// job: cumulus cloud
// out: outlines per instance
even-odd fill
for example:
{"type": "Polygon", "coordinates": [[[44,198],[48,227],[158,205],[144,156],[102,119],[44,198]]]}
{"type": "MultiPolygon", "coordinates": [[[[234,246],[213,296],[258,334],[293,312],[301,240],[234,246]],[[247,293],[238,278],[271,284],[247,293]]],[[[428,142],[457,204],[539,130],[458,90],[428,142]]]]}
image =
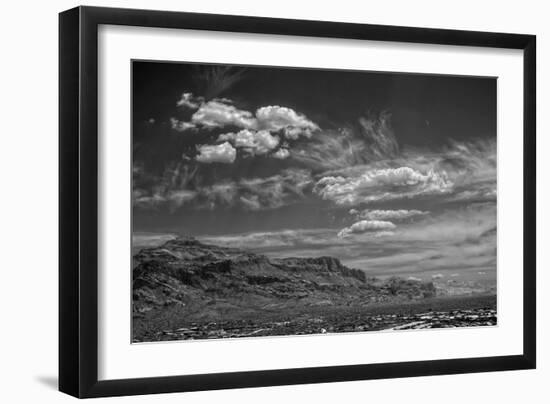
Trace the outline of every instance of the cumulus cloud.
{"type": "MultiPolygon", "coordinates": [[[[176,103],[178,107],[195,110],[188,121],[180,120],[174,117],[170,118],[170,124],[172,129],[179,132],[205,130],[210,131],[227,127],[240,129],[239,131],[223,133],[218,136],[218,142],[228,142],[250,155],[265,155],[278,148],[281,138],[296,140],[302,136],[308,138],[312,136],[313,132],[319,130],[319,126],[310,120],[303,114],[297,112],[291,108],[275,105],[260,107],[254,113],[237,107],[232,100],[225,98],[213,98],[197,96],[190,92],[184,92],[176,103]]],[[[205,82],[212,83],[220,79],[221,87],[225,87],[225,78],[234,77],[225,70],[209,69],[207,74],[208,78],[205,82]]],[[[210,155],[219,149],[207,148],[220,145],[202,145],[207,155],[198,154],[197,161],[210,162],[213,158],[225,163],[232,159],[210,155]]],[[[289,144],[285,143],[284,147],[272,154],[273,158],[284,159],[290,157],[289,144]]],[[[223,152],[231,152],[226,146],[223,152]]]]}
{"type": "Polygon", "coordinates": [[[301,136],[310,137],[314,131],[319,129],[318,125],[309,120],[305,115],[298,113],[290,108],[278,106],[267,106],[257,109],[255,117],[251,112],[239,109],[233,105],[227,99],[215,99],[200,105],[196,102],[191,101],[192,94],[185,92],[178,104],[195,106],[199,109],[192,115],[191,120],[192,124],[201,126],[209,129],[227,126],[233,126],[246,129],[254,129],[260,132],[277,132],[281,131],[286,138],[294,140],[301,136]]]}
{"type": "Polygon", "coordinates": [[[262,155],[269,152],[278,146],[279,142],[279,137],[271,135],[268,131],[262,130],[256,131],[244,129],[236,133],[233,132],[222,134],[218,137],[218,141],[230,141],[236,148],[242,148],[250,154],[253,155],[262,155]]]}
{"type": "Polygon", "coordinates": [[[248,111],[242,110],[237,108],[233,105],[216,100],[213,100],[201,105],[199,109],[192,115],[191,120],[192,123],[209,129],[218,128],[226,126],[233,126],[243,128],[254,128],[256,125],[256,121],[252,114],[248,111]]]}
{"type": "Polygon", "coordinates": [[[194,130],[197,128],[196,127],[193,123],[181,121],[171,116],[170,120],[171,128],[179,132],[183,132],[189,130],[194,130]]]}
{"type": "Polygon", "coordinates": [[[402,209],[398,210],[368,210],[359,211],[356,209],[351,209],[349,212],[350,214],[362,219],[371,220],[401,220],[409,218],[416,216],[421,216],[426,215],[430,212],[426,212],[418,210],[406,210],[402,209]]]}
{"type": "Polygon", "coordinates": [[[436,274],[435,274],[430,277],[435,280],[437,279],[441,279],[445,276],[443,274],[440,273],[436,274]]]}
{"type": "Polygon", "coordinates": [[[290,153],[288,149],[284,148],[281,148],[271,155],[273,156],[272,157],[283,160],[284,159],[288,158],[290,155],[290,153]]]}
{"type": "Polygon", "coordinates": [[[290,108],[278,106],[266,106],[260,108],[256,111],[257,127],[274,132],[283,130],[285,137],[289,139],[296,139],[301,136],[310,137],[314,131],[320,129],[317,125],[308,119],[305,115],[297,113],[297,112],[290,108]]]}
{"type": "Polygon", "coordinates": [[[248,111],[239,109],[224,99],[215,99],[208,102],[201,104],[199,108],[191,117],[191,124],[209,129],[218,128],[230,126],[262,132],[281,132],[286,138],[295,140],[301,136],[310,137],[319,127],[304,115],[297,112],[290,108],[278,106],[267,106],[258,108],[255,115],[248,111]]]}
{"type": "Polygon", "coordinates": [[[445,172],[438,172],[431,170],[424,173],[409,167],[374,169],[365,167],[363,171],[355,169],[346,175],[326,176],[320,179],[315,186],[315,191],[324,199],[333,201],[338,205],[354,205],[362,203],[417,197],[417,196],[449,193],[452,189],[453,185],[445,172]]]}
{"type": "Polygon", "coordinates": [[[410,277],[407,277],[407,280],[411,281],[420,282],[422,281],[422,279],[417,277],[412,276],[408,276],[410,277]]]}
{"type": "Polygon", "coordinates": [[[373,220],[362,220],[355,223],[350,226],[343,229],[338,233],[338,238],[343,238],[353,234],[361,234],[367,232],[376,232],[392,230],[396,228],[395,224],[389,221],[373,220]]]}
{"type": "Polygon", "coordinates": [[[204,163],[234,163],[236,156],[236,150],[229,142],[225,142],[218,145],[201,145],[197,147],[199,153],[196,158],[197,161],[204,163]]]}
{"type": "Polygon", "coordinates": [[[179,107],[184,107],[192,109],[197,109],[204,102],[204,98],[202,97],[195,97],[192,92],[187,92],[182,94],[181,98],[177,101],[176,105],[179,107]]]}

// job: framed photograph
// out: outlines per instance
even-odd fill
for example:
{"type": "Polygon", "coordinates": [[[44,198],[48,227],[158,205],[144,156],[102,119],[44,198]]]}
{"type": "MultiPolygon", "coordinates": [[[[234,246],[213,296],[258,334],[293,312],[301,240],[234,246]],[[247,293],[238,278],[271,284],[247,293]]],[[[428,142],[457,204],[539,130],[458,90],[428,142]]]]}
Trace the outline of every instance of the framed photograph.
{"type": "Polygon", "coordinates": [[[535,368],[535,236],[535,36],[527,35],[172,12],[79,7],[60,13],[60,256],[59,390],[79,398],[433,375],[535,368]]]}

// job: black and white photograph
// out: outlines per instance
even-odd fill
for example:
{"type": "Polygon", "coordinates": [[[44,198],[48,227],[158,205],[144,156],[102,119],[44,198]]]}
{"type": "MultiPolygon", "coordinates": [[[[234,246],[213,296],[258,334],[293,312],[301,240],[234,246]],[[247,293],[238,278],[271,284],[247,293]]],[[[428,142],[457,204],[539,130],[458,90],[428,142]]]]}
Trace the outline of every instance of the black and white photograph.
{"type": "Polygon", "coordinates": [[[496,78],[480,77],[142,61],[132,61],[132,203],[133,209],[132,342],[274,336],[492,326],[497,325],[496,204],[496,78]]]}

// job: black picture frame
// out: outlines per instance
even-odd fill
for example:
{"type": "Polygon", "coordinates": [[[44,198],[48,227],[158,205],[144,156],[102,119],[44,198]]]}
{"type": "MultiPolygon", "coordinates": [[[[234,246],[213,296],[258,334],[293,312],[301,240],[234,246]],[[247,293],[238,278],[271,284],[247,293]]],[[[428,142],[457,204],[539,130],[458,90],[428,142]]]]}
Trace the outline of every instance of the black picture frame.
{"type": "Polygon", "coordinates": [[[59,391],[81,398],[299,384],[510,370],[536,368],[536,137],[536,36],[528,35],[417,28],[316,21],[109,8],[77,7],[59,14],[59,20],[59,238],[59,391]],[[506,356],[290,369],[98,381],[98,137],[98,28],[100,24],[286,35],[383,41],[518,49],[523,50],[524,69],[523,118],[524,159],[523,310],[523,355],[506,356]]]}

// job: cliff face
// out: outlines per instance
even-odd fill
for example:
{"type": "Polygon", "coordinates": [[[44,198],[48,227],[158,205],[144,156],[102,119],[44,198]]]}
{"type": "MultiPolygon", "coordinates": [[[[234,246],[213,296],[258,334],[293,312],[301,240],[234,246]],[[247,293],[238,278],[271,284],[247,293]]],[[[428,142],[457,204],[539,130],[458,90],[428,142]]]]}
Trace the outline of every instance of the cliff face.
{"type": "Polygon", "coordinates": [[[257,313],[325,307],[359,306],[380,302],[398,302],[435,296],[434,284],[394,278],[384,281],[366,276],[363,271],[346,267],[338,259],[331,257],[274,259],[237,249],[203,244],[191,238],[179,238],[167,242],[160,247],[144,249],[134,256],[133,283],[133,304],[134,320],[168,314],[195,321],[212,320],[259,314],[257,313]]]}

